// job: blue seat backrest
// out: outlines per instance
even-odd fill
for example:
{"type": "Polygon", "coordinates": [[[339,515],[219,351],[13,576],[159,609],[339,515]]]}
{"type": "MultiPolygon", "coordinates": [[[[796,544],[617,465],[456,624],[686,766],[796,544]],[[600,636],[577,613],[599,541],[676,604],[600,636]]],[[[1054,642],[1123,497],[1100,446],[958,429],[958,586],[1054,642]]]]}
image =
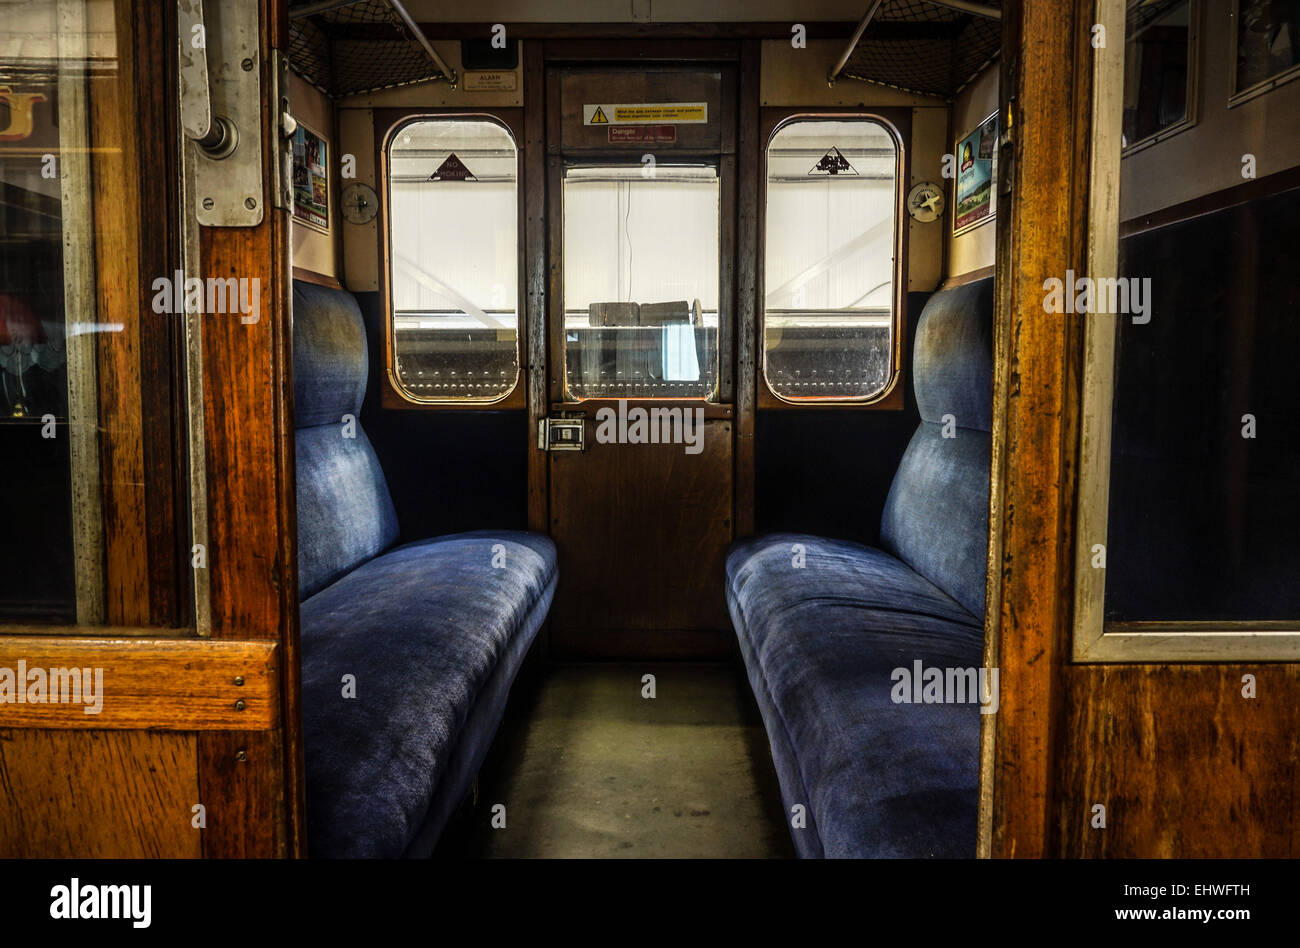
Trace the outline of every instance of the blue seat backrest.
{"type": "Polygon", "coordinates": [[[916,331],[913,362],[914,387],[921,421],[894,477],[882,516],[881,545],[977,616],[983,616],[985,599],[991,433],[993,279],[988,278],[934,294],[925,306],[916,331]]]}
{"type": "Polygon", "coordinates": [[[368,356],[363,318],[354,297],[348,292],[295,280],[293,291],[293,363],[294,376],[299,595],[304,600],[390,547],[398,538],[398,521],[379,461],[358,420],[368,378],[368,356]]]}

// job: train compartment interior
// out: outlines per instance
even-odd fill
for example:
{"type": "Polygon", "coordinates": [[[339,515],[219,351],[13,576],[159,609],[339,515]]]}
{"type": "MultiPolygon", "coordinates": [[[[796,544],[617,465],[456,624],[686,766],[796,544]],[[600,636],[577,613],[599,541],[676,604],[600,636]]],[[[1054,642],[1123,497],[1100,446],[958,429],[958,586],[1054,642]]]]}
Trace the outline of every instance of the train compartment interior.
{"type": "Polygon", "coordinates": [[[464,9],[427,0],[10,0],[0,30],[0,464],[0,856],[428,858],[1295,857],[1300,640],[1300,391],[1287,364],[1300,337],[1300,10],[1259,0],[642,0],[580,4],[485,0],[464,9]]]}

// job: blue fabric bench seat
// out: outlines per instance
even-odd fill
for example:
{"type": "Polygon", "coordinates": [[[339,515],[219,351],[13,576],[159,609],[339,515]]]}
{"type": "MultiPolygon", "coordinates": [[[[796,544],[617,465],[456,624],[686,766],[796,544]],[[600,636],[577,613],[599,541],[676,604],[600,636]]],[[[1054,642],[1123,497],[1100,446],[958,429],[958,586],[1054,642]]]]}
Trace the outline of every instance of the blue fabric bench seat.
{"type": "Polygon", "coordinates": [[[302,694],[308,794],[308,829],[314,855],[389,856],[431,851],[436,837],[461,800],[496,733],[510,685],[549,608],[557,577],[555,550],[548,538],[525,533],[483,531],[412,542],[373,559],[302,603],[302,694]],[[344,675],[355,675],[356,698],[343,698],[344,675]],[[502,553],[503,568],[493,568],[494,547],[502,553]]]}
{"type": "Polygon", "coordinates": [[[983,625],[960,605],[900,561],[876,548],[806,535],[782,534],[734,545],[726,563],[728,600],[749,679],[769,735],[787,816],[797,803],[805,806],[807,826],[790,830],[801,857],[973,856],[974,850],[979,714],[976,705],[896,704],[891,700],[892,670],[921,660],[924,667],[979,667],[983,625]],[[794,545],[804,547],[805,567],[792,568],[794,545]]]}
{"type": "Polygon", "coordinates": [[[913,376],[921,422],[898,468],[882,516],[881,547],[799,534],[778,534],[736,542],[727,556],[726,594],[741,653],[769,738],[788,820],[794,807],[804,807],[806,826],[790,828],[797,852],[804,857],[972,857],[975,852],[980,708],[977,697],[966,703],[895,703],[895,668],[980,669],[982,648],[990,443],[992,280],[986,280],[933,295],[917,326],[913,376]]]}
{"type": "Polygon", "coordinates": [[[557,582],[557,553],[549,537],[515,530],[480,531],[398,544],[399,526],[382,468],[358,420],[369,371],[364,326],[355,299],[344,291],[294,282],[294,354],[302,704],[309,855],[321,857],[406,857],[430,855],[451,815],[468,792],[501,721],[511,685],[548,612],[557,582]]]}

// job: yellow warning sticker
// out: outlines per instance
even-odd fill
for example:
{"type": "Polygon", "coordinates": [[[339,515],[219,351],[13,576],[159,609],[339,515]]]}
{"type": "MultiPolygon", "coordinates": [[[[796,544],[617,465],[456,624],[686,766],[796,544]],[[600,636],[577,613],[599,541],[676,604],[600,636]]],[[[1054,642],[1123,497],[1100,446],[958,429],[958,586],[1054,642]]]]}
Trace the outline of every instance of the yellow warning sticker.
{"type": "Polygon", "coordinates": [[[707,124],[707,103],[702,102],[686,103],[584,104],[584,125],[652,125],[707,124]]]}

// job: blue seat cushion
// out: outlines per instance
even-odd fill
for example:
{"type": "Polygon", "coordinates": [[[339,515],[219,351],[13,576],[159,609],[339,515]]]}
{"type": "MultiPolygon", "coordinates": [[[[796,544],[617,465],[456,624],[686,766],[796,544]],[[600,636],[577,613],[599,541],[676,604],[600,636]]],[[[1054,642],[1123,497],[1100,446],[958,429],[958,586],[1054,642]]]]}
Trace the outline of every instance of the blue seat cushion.
{"type": "Polygon", "coordinates": [[[926,668],[979,668],[982,662],[982,622],[895,556],[857,543],[795,534],[779,534],[735,543],[727,559],[727,599],[751,683],[766,726],[789,820],[794,805],[805,806],[807,826],[790,830],[798,852],[805,857],[972,857],[975,850],[980,715],[978,704],[905,704],[893,702],[894,670],[921,661],[926,668]],[[804,567],[796,568],[797,544],[802,547],[804,567]]]}
{"type": "Polygon", "coordinates": [[[556,550],[547,536],[512,531],[481,531],[406,543],[364,564],[301,603],[302,691],[309,852],[324,857],[394,857],[428,854],[455,802],[464,796],[499,724],[509,686],[549,608],[556,582],[556,550]],[[344,697],[345,676],[355,676],[355,697],[344,697]]]}

